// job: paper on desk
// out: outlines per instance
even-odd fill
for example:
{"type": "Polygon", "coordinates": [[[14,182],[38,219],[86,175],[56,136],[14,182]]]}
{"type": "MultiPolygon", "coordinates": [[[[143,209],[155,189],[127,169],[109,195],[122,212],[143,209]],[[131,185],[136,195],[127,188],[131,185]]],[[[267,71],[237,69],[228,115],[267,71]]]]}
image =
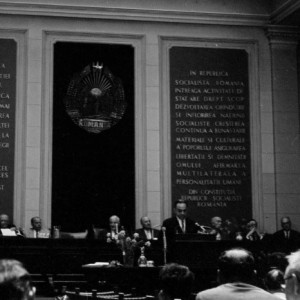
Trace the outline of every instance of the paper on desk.
{"type": "Polygon", "coordinates": [[[97,262],[93,263],[87,264],[84,266],[108,266],[109,264],[109,262],[97,262]]]}
{"type": "Polygon", "coordinates": [[[16,232],[8,228],[3,228],[5,229],[1,229],[2,235],[5,236],[16,236],[16,232]]]}

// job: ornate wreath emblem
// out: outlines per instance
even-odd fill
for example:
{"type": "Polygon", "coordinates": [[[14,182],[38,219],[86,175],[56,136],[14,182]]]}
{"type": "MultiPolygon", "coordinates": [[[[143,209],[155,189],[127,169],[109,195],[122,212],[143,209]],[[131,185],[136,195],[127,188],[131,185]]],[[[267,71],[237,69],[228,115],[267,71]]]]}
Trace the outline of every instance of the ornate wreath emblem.
{"type": "Polygon", "coordinates": [[[125,112],[127,104],[125,98],[123,86],[121,80],[113,75],[108,68],[98,63],[86,66],[81,73],[74,75],[69,84],[66,96],[64,100],[67,113],[71,118],[75,124],[89,132],[95,133],[99,133],[110,128],[119,122],[122,118],[125,112]]]}

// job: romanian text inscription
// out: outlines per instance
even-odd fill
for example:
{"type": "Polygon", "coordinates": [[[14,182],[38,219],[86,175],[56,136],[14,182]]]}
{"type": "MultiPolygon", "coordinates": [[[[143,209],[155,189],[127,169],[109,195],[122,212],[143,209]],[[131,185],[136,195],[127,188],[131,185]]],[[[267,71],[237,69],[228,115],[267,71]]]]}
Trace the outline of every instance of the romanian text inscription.
{"type": "Polygon", "coordinates": [[[0,210],[11,215],[12,215],[14,182],[14,152],[15,126],[16,78],[16,42],[11,39],[0,39],[0,210]]]}
{"type": "Polygon", "coordinates": [[[250,217],[252,213],[251,198],[250,146],[249,133],[249,102],[248,79],[248,56],[245,50],[174,47],[170,51],[170,85],[171,107],[171,144],[172,166],[172,200],[182,199],[188,201],[191,207],[190,212],[196,220],[207,222],[213,215],[219,215],[224,218],[235,217],[250,217]]]}

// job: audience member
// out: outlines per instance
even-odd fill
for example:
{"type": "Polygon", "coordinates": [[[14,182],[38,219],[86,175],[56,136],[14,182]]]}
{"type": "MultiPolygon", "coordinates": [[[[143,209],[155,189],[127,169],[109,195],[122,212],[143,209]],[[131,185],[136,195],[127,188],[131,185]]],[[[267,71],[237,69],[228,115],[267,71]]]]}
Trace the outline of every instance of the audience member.
{"type": "Polygon", "coordinates": [[[188,267],[174,263],[172,263],[164,266],[160,272],[159,276],[159,280],[161,289],[158,295],[158,300],[170,300],[177,299],[186,300],[191,298],[191,294],[194,282],[194,274],[190,271],[188,267]]]}
{"type": "Polygon", "coordinates": [[[140,221],[142,228],[137,229],[135,232],[138,233],[140,239],[144,240],[145,241],[149,241],[155,239],[157,239],[159,236],[159,230],[152,228],[151,221],[149,217],[147,216],[143,216],[140,220],[140,221]]]}
{"type": "Polygon", "coordinates": [[[35,298],[35,288],[31,286],[31,283],[29,274],[27,271],[19,261],[6,259],[2,259],[0,262],[0,298],[4,300],[31,300],[35,298]]]}
{"type": "Polygon", "coordinates": [[[286,286],[285,287],[286,300],[299,300],[300,298],[300,250],[297,250],[299,251],[293,253],[288,256],[287,255],[288,265],[285,271],[285,275],[284,277],[286,286]]]}
{"type": "Polygon", "coordinates": [[[291,221],[289,217],[284,217],[282,218],[281,219],[281,225],[282,229],[276,232],[272,235],[272,243],[273,251],[281,251],[287,253],[289,253],[296,250],[300,247],[300,234],[299,232],[292,229],[292,225],[291,221]]]}
{"type": "Polygon", "coordinates": [[[250,219],[247,225],[248,231],[246,235],[246,239],[250,240],[251,241],[258,241],[262,239],[263,238],[263,234],[260,233],[258,229],[258,225],[256,220],[254,219],[250,219]]]}
{"type": "Polygon", "coordinates": [[[197,233],[198,229],[194,221],[187,217],[187,203],[183,201],[179,200],[174,203],[174,216],[163,221],[162,227],[165,228],[167,240],[169,241],[173,241],[175,237],[176,234],[195,233],[197,233]]]}
{"type": "Polygon", "coordinates": [[[266,267],[267,270],[276,269],[278,269],[284,272],[287,266],[287,263],[286,254],[282,252],[271,252],[266,255],[265,263],[266,267]]]}
{"type": "Polygon", "coordinates": [[[277,269],[271,269],[266,275],[264,279],[265,286],[268,292],[269,292],[275,296],[279,297],[281,299],[286,299],[283,286],[284,286],[284,274],[281,270],[277,269]]]}
{"type": "Polygon", "coordinates": [[[196,297],[196,300],[213,300],[218,299],[229,300],[242,299],[246,300],[250,299],[271,300],[279,299],[277,297],[262,289],[254,285],[256,277],[254,256],[248,251],[241,248],[236,248],[234,249],[228,250],[222,253],[218,261],[218,279],[220,284],[218,287],[199,292],[196,297]]]}
{"type": "Polygon", "coordinates": [[[42,226],[42,220],[40,217],[36,216],[31,219],[31,223],[32,227],[26,232],[26,237],[29,238],[49,238],[50,236],[50,231],[47,229],[43,229],[42,226]]]}

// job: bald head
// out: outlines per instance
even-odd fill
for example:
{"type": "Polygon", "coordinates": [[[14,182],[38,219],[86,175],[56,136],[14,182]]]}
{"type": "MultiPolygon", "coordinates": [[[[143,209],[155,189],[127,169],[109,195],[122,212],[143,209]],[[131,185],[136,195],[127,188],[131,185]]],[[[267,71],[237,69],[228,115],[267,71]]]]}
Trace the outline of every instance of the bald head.
{"type": "Polygon", "coordinates": [[[248,283],[252,283],[254,272],[254,258],[252,253],[242,248],[233,248],[235,249],[228,250],[222,253],[220,257],[218,262],[220,275],[220,279],[223,283],[228,282],[239,281],[248,283]]]}
{"type": "Polygon", "coordinates": [[[1,214],[0,217],[0,228],[8,228],[10,223],[10,219],[8,215],[4,214],[1,214]]]}
{"type": "Polygon", "coordinates": [[[215,229],[220,229],[222,225],[222,218],[218,216],[216,216],[212,218],[211,221],[211,226],[215,229]]]}
{"type": "Polygon", "coordinates": [[[149,217],[147,216],[143,216],[140,220],[141,226],[145,229],[151,229],[151,221],[149,217]]]}
{"type": "Polygon", "coordinates": [[[120,218],[118,216],[114,215],[110,217],[109,220],[109,224],[110,228],[112,231],[116,231],[117,230],[117,226],[119,230],[120,226],[119,228],[120,224],[120,218]]]}
{"type": "Polygon", "coordinates": [[[33,229],[39,231],[41,230],[42,226],[42,221],[40,217],[36,216],[37,217],[33,217],[31,220],[31,224],[33,229]]]}
{"type": "Polygon", "coordinates": [[[289,217],[282,217],[281,220],[281,225],[283,230],[289,231],[291,228],[291,221],[289,217]]]}

